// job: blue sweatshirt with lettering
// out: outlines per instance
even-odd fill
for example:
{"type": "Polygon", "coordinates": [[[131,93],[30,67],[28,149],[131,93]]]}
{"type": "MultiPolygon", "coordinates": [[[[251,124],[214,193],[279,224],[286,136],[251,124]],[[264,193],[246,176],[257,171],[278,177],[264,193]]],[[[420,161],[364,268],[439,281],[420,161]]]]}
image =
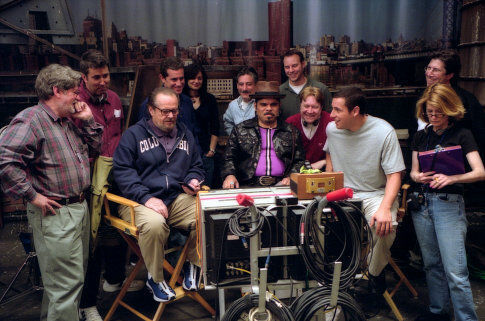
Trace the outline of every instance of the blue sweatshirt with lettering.
{"type": "Polygon", "coordinates": [[[204,174],[203,165],[193,136],[183,123],[177,122],[177,132],[176,141],[172,152],[168,154],[155,133],[151,130],[147,119],[142,119],[125,131],[113,156],[113,169],[114,179],[123,196],[144,205],[149,198],[155,197],[164,201],[167,207],[183,191],[179,182],[189,183],[191,179],[204,180],[204,174]]]}

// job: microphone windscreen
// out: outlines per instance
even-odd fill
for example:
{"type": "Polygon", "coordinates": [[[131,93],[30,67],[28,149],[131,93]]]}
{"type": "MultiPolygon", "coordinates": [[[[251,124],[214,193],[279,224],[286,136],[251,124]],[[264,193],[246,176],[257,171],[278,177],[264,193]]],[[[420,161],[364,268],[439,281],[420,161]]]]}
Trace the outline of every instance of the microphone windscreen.
{"type": "Polygon", "coordinates": [[[239,205],[241,206],[248,207],[254,204],[254,199],[249,196],[245,194],[238,194],[236,197],[236,199],[239,205]]]}
{"type": "Polygon", "coordinates": [[[343,188],[336,191],[331,192],[327,194],[326,193],[326,197],[329,202],[334,201],[338,201],[347,199],[353,197],[353,190],[350,188],[343,188]]]}

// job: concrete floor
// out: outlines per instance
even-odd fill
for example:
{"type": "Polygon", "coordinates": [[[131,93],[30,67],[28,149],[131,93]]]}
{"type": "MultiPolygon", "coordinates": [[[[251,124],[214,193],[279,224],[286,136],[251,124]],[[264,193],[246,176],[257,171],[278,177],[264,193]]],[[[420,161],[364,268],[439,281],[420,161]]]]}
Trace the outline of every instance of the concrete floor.
{"type": "MultiPolygon", "coordinates": [[[[19,267],[25,259],[26,255],[18,237],[19,231],[24,231],[27,227],[26,222],[8,222],[0,232],[0,295],[1,295],[19,267]]],[[[412,320],[418,315],[426,311],[427,307],[427,291],[423,274],[403,267],[404,273],[408,275],[419,294],[419,298],[414,299],[403,285],[396,294],[394,299],[405,320],[412,320]]],[[[0,320],[4,321],[17,320],[39,320],[42,291],[37,291],[6,304],[0,305],[0,320]]],[[[187,298],[185,298],[167,306],[161,320],[215,320],[201,306],[187,298]]],[[[135,293],[128,293],[126,300],[142,311],[151,315],[155,312],[157,305],[153,300],[150,293],[145,289],[135,293]]],[[[474,300],[479,320],[485,320],[485,282],[478,280],[471,280],[474,300]]],[[[105,293],[101,291],[98,303],[98,309],[102,316],[106,314],[117,293],[105,293]]],[[[113,320],[140,320],[121,306],[117,311],[113,320]]],[[[369,320],[396,320],[389,309],[382,309],[377,315],[369,320]]],[[[16,290],[31,288],[26,282],[28,271],[24,271],[15,285],[16,290]]],[[[202,296],[215,308],[216,300],[217,296],[215,291],[201,291],[202,296]]],[[[240,296],[237,290],[228,291],[227,305],[240,296]]],[[[392,273],[388,273],[388,283],[391,287],[397,282],[392,273]]],[[[16,294],[12,290],[8,295],[16,294]]]]}

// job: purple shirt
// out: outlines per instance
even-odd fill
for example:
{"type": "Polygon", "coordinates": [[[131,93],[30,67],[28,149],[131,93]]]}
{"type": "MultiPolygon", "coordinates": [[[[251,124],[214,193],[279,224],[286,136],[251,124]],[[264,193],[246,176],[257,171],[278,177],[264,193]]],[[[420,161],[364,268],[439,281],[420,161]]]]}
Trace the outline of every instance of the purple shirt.
{"type": "Polygon", "coordinates": [[[279,159],[276,154],[274,148],[272,138],[276,129],[268,129],[260,127],[261,141],[261,151],[260,155],[256,169],[255,176],[283,176],[285,167],[284,162],[279,159]]]}
{"type": "Polygon", "coordinates": [[[168,156],[169,155],[171,154],[174,148],[176,142],[177,133],[177,129],[176,125],[169,133],[163,131],[154,124],[152,119],[151,118],[148,122],[148,123],[150,127],[154,132],[157,136],[158,139],[164,148],[168,156]]]}

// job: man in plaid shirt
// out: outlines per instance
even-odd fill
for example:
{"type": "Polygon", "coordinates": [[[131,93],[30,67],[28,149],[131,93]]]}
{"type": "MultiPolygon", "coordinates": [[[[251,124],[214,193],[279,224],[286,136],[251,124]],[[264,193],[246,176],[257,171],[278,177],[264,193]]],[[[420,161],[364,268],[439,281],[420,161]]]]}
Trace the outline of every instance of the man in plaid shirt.
{"type": "Polygon", "coordinates": [[[81,74],[68,67],[56,64],[52,64],[42,69],[36,78],[35,89],[39,99],[39,104],[22,111],[14,118],[0,138],[0,179],[4,193],[15,198],[23,198],[27,202],[27,214],[29,222],[33,229],[33,236],[44,286],[44,294],[40,319],[57,320],[78,320],[78,306],[83,284],[88,254],[89,228],[89,210],[83,195],[90,185],[90,167],[88,157],[88,145],[94,149],[99,149],[103,127],[95,122],[91,111],[87,104],[78,101],[78,90],[81,74]],[[82,128],[78,129],[68,117],[82,120],[82,128]]]}

